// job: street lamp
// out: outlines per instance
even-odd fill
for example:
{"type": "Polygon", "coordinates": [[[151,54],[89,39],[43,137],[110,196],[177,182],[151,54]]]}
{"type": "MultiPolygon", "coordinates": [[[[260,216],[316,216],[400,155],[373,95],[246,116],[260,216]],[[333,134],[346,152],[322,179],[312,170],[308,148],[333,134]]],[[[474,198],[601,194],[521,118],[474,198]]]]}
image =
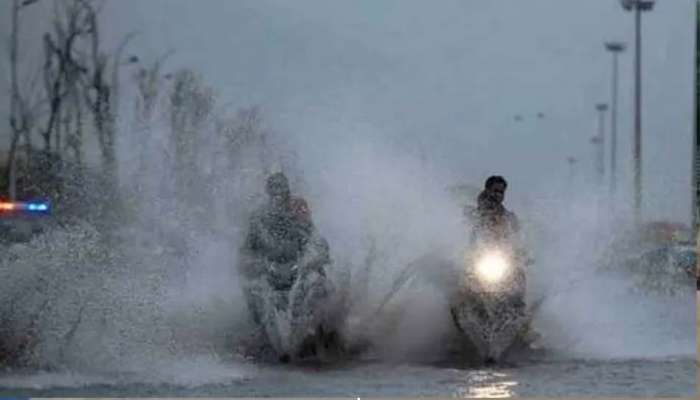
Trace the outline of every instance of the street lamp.
{"type": "Polygon", "coordinates": [[[618,57],[620,53],[624,51],[626,47],[625,43],[619,42],[608,42],[604,44],[608,51],[612,53],[613,57],[612,91],[611,108],[611,139],[610,162],[610,195],[612,201],[614,199],[616,193],[617,179],[617,113],[618,91],[618,57]]]}
{"type": "Polygon", "coordinates": [[[621,4],[625,10],[630,11],[638,7],[641,11],[648,11],[652,10],[656,0],[621,0],[621,4]]]}
{"type": "Polygon", "coordinates": [[[642,128],[641,123],[641,25],[641,14],[645,11],[651,11],[655,3],[655,0],[620,0],[623,8],[628,11],[634,11],[635,15],[635,97],[634,140],[634,187],[635,191],[634,195],[635,203],[635,218],[638,224],[641,219],[642,182],[641,179],[642,167],[641,162],[642,142],[641,132],[642,128]]]}

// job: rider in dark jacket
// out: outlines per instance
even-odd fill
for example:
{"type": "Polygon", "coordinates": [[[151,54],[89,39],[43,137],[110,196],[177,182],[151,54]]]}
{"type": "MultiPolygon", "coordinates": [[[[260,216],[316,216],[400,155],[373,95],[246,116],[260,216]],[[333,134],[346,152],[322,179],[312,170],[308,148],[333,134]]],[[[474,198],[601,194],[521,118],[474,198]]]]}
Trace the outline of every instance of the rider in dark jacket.
{"type": "Polygon", "coordinates": [[[296,259],[304,243],[306,236],[300,220],[295,216],[292,210],[292,204],[290,191],[286,176],[280,172],[268,178],[266,190],[269,197],[268,203],[253,213],[245,247],[249,250],[265,257],[272,261],[283,263],[296,259]]]}
{"type": "MultiPolygon", "coordinates": [[[[518,219],[515,214],[505,208],[503,204],[507,183],[502,176],[491,176],[486,181],[484,189],[479,195],[477,201],[477,207],[472,214],[473,224],[471,241],[473,245],[480,241],[503,244],[512,249],[517,260],[516,265],[521,267],[532,262],[527,253],[521,246],[519,235],[520,228],[518,219]]],[[[513,305],[520,308],[525,306],[524,300],[525,282],[525,273],[523,269],[519,269],[519,277],[516,281],[519,289],[511,299],[513,305]]]]}
{"type": "Polygon", "coordinates": [[[517,216],[513,213],[505,208],[503,204],[507,187],[507,183],[503,177],[499,176],[491,176],[486,180],[484,189],[479,195],[477,201],[477,208],[472,212],[473,228],[473,232],[472,241],[476,240],[477,236],[485,236],[491,239],[500,241],[513,240],[519,231],[519,222],[517,216]]]}
{"type": "Polygon", "coordinates": [[[258,323],[259,317],[256,310],[260,308],[259,302],[263,300],[254,288],[261,284],[260,277],[274,290],[290,290],[299,274],[314,271],[325,277],[325,267],[330,263],[329,248],[328,244],[318,233],[312,221],[308,204],[303,198],[291,196],[288,180],[283,173],[276,173],[267,178],[266,189],[269,199],[267,203],[253,213],[245,241],[240,251],[239,272],[245,279],[244,285],[248,286],[245,292],[253,319],[258,323]]]}

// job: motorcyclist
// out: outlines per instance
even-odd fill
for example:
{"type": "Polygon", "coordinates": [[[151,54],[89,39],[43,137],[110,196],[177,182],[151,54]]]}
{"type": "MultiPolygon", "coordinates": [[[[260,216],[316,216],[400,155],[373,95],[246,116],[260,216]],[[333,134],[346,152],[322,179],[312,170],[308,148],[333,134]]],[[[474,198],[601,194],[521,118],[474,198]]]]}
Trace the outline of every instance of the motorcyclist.
{"type": "MultiPolygon", "coordinates": [[[[471,234],[471,244],[483,243],[504,245],[511,249],[516,259],[516,265],[521,267],[532,262],[522,245],[519,235],[520,231],[520,226],[517,216],[512,212],[506,209],[503,203],[507,186],[506,180],[501,176],[493,175],[486,180],[483,191],[478,195],[476,208],[472,213],[473,228],[471,234]]],[[[516,281],[518,289],[512,298],[513,304],[520,307],[524,306],[524,298],[525,283],[524,270],[521,269],[516,281]]]]}
{"type": "Polygon", "coordinates": [[[268,177],[266,184],[266,191],[269,201],[253,213],[246,238],[240,253],[239,272],[245,278],[243,282],[244,292],[252,320],[258,325],[261,321],[261,310],[270,289],[277,291],[289,291],[300,275],[316,272],[321,276],[321,280],[313,279],[314,293],[324,298],[326,267],[330,262],[329,247],[324,238],[320,236],[312,221],[310,209],[307,202],[302,197],[292,197],[287,177],[282,173],[275,173],[268,177]]]}
{"type": "Polygon", "coordinates": [[[269,199],[267,203],[253,213],[251,218],[247,235],[242,251],[245,258],[241,264],[241,273],[250,280],[268,272],[264,267],[272,263],[277,264],[276,275],[270,283],[279,288],[291,284],[292,273],[291,269],[299,258],[309,239],[313,226],[299,214],[293,211],[293,201],[287,178],[283,173],[275,173],[268,177],[266,184],[266,192],[269,199]],[[265,259],[266,263],[254,262],[265,259]]]}
{"type": "Polygon", "coordinates": [[[486,180],[483,191],[479,195],[477,199],[477,207],[472,213],[473,228],[472,235],[472,243],[480,237],[500,241],[510,241],[515,240],[520,228],[517,216],[512,212],[506,209],[503,203],[507,186],[506,180],[501,176],[491,176],[486,180]]]}

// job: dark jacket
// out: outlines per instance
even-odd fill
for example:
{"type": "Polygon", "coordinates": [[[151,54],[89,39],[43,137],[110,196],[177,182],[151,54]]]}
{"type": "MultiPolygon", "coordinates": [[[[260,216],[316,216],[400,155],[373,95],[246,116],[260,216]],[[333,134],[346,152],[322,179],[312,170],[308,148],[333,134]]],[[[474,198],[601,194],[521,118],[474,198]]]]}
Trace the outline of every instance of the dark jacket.
{"type": "Polygon", "coordinates": [[[520,229],[519,222],[515,214],[506,209],[502,204],[491,200],[486,192],[482,192],[479,196],[477,202],[477,207],[472,213],[473,230],[472,233],[472,242],[478,237],[487,238],[499,241],[506,241],[513,240],[520,229]]]}
{"type": "Polygon", "coordinates": [[[323,267],[330,262],[328,243],[318,233],[309,216],[296,213],[292,208],[284,209],[276,209],[268,205],[255,212],[251,218],[247,235],[242,249],[239,268],[242,275],[250,279],[266,275],[271,284],[279,289],[285,289],[291,287],[297,274],[305,270],[313,269],[324,275],[323,267]]]}

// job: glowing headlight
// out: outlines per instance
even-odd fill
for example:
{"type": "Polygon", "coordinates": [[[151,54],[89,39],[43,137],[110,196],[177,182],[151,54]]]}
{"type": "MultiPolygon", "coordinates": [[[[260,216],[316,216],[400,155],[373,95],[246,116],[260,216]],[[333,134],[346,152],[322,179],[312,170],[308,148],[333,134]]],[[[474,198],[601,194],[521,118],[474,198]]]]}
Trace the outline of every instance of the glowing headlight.
{"type": "Polygon", "coordinates": [[[487,253],[477,261],[476,267],[476,271],[479,277],[489,283],[495,283],[504,278],[510,266],[507,259],[501,253],[487,253]]]}

